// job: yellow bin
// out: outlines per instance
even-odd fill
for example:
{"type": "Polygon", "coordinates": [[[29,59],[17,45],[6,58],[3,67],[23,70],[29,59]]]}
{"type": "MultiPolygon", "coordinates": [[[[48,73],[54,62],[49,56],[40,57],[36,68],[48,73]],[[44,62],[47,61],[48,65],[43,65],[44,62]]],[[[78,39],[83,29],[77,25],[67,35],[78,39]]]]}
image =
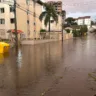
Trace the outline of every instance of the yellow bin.
{"type": "Polygon", "coordinates": [[[9,52],[10,45],[4,42],[0,42],[0,53],[4,53],[9,52]]]}

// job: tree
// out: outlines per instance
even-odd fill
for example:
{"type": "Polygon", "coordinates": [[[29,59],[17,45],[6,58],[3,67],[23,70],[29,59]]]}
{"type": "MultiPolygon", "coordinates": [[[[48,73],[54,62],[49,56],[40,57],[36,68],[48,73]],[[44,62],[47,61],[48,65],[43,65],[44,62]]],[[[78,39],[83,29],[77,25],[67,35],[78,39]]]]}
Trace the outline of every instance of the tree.
{"type": "Polygon", "coordinates": [[[95,25],[95,22],[93,21],[91,21],[91,25],[95,25]]]}
{"type": "Polygon", "coordinates": [[[80,30],[81,35],[84,36],[84,34],[88,32],[88,30],[87,25],[81,25],[83,26],[79,26],[81,27],[80,30]]]}
{"type": "Polygon", "coordinates": [[[70,17],[68,17],[65,21],[68,23],[66,24],[73,25],[77,25],[77,23],[76,23],[74,18],[70,17]]]}
{"type": "Polygon", "coordinates": [[[58,22],[58,15],[54,8],[55,7],[51,4],[48,4],[46,3],[42,5],[45,7],[45,11],[40,14],[39,18],[42,22],[43,18],[44,20],[45,27],[46,26],[49,24],[49,33],[51,28],[51,27],[50,23],[51,25],[51,17],[57,24],[58,22]]]}

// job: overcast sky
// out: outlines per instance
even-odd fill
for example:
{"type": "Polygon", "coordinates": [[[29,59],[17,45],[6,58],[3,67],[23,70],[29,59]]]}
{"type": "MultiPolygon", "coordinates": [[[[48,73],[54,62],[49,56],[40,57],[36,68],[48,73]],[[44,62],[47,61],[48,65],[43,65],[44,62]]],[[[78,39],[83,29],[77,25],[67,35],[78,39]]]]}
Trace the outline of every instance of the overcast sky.
{"type": "MultiPolygon", "coordinates": [[[[89,15],[95,18],[96,14],[96,0],[62,0],[63,2],[63,9],[66,10],[67,14],[67,16],[71,16],[76,17],[89,15]]],[[[55,0],[53,0],[53,1],[57,1],[55,0]]],[[[45,0],[47,1],[49,0],[47,0],[45,0]]],[[[52,0],[50,0],[51,2],[52,0]]]]}

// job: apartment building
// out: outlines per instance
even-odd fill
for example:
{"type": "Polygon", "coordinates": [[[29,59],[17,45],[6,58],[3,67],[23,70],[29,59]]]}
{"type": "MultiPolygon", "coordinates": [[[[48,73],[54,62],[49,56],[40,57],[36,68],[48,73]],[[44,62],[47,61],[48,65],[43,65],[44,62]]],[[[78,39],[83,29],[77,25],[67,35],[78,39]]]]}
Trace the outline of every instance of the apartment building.
{"type": "MultiPolygon", "coordinates": [[[[42,24],[40,20],[39,21],[39,17],[42,11],[42,5],[38,2],[35,3],[35,8],[34,6],[34,2],[31,0],[17,0],[17,5],[16,9],[17,17],[17,29],[23,31],[24,36],[27,38],[32,38],[30,39],[39,38],[39,33],[42,26],[42,24]],[[34,17],[34,13],[35,11],[35,15],[34,17]]],[[[1,0],[0,3],[0,37],[3,38],[8,38],[8,34],[7,31],[11,29],[12,29],[16,28],[14,26],[15,21],[14,20],[14,5],[13,7],[14,2],[11,2],[14,0],[1,0]]]]}

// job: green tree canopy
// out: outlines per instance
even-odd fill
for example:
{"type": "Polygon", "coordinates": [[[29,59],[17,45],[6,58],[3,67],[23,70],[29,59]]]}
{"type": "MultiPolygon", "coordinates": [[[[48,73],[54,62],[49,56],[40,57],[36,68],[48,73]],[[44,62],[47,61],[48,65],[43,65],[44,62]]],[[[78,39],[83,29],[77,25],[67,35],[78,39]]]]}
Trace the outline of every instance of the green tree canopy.
{"type": "Polygon", "coordinates": [[[73,25],[77,25],[77,23],[76,23],[74,18],[70,17],[68,17],[65,21],[68,23],[66,24],[73,25]]]}

